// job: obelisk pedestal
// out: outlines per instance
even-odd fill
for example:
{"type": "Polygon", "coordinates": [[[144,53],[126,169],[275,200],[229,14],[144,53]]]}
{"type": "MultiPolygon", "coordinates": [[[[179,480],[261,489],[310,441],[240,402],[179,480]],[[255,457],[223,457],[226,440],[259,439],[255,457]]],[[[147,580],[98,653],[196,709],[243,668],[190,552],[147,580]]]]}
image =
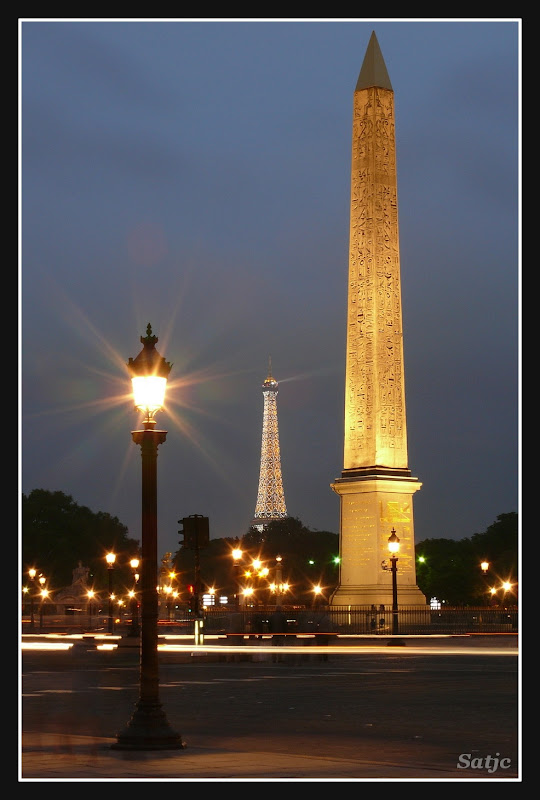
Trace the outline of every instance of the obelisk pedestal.
{"type": "Polygon", "coordinates": [[[399,606],[425,605],[426,599],[416,584],[412,495],[422,486],[415,478],[392,478],[376,477],[338,479],[330,486],[340,497],[340,583],[331,600],[333,606],[358,605],[392,605],[392,577],[388,568],[389,560],[388,541],[391,531],[395,530],[400,540],[398,559],[399,606]]]}

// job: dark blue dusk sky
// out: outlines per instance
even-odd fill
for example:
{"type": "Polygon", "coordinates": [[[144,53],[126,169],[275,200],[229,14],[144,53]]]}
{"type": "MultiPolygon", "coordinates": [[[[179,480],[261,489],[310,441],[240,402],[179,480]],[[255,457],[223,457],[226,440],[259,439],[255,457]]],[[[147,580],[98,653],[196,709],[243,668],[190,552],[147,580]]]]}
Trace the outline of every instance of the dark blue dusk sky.
{"type": "Polygon", "coordinates": [[[140,539],[140,453],[129,433],[137,426],[125,363],[141,349],[139,338],[150,322],[159,340],[157,350],[173,363],[166,409],[157,420],[169,433],[158,457],[159,554],[178,549],[178,518],[192,514],[209,516],[211,537],[242,536],[253,516],[258,485],[263,403],[261,388],[270,358],[279,387],[278,408],[283,479],[288,513],[312,529],[339,531],[339,499],[329,487],[342,471],[351,137],[353,93],[371,32],[375,30],[395,93],[398,189],[409,467],[424,487],[414,497],[415,538],[461,538],[484,531],[500,514],[520,510],[520,126],[521,20],[513,19],[139,20],[20,20],[20,492],[42,489],[66,492],[79,504],[114,515],[140,539]]]}

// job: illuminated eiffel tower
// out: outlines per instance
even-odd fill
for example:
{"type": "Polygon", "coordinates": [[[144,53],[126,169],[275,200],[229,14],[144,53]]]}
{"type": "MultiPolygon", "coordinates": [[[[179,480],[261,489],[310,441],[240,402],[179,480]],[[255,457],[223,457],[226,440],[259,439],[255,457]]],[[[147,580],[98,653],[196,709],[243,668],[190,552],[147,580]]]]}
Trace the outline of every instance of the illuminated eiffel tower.
{"type": "Polygon", "coordinates": [[[268,375],[262,385],[264,401],[262,439],[259,484],[254,517],[250,525],[261,531],[270,522],[288,517],[285,503],[281,467],[277,409],[278,382],[272,377],[271,359],[269,359],[268,375]]]}

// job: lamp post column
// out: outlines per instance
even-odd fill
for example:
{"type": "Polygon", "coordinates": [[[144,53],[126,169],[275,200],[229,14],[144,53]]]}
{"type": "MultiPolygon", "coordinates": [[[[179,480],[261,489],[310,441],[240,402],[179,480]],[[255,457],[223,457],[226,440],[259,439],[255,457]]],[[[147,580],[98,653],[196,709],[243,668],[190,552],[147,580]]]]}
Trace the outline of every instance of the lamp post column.
{"type": "Polygon", "coordinates": [[[141,591],[140,688],[138,701],[134,712],[125,729],[117,735],[117,743],[111,746],[116,749],[178,749],[184,747],[179,734],[171,729],[159,698],[159,669],[157,644],[158,636],[157,547],[157,460],[158,446],[166,440],[166,431],[146,429],[132,432],[133,441],[141,447],[142,465],[142,518],[141,591]]]}
{"type": "Polygon", "coordinates": [[[33,632],[35,628],[35,614],[34,603],[35,583],[36,569],[31,568],[28,572],[31,582],[30,591],[30,605],[31,609],[30,630],[33,632]]]}
{"type": "Polygon", "coordinates": [[[139,565],[139,559],[131,559],[130,565],[134,572],[134,582],[133,593],[131,599],[131,624],[128,636],[133,637],[139,637],[140,631],[138,613],[137,588],[139,577],[139,575],[136,571],[139,565]]]}
{"type": "Polygon", "coordinates": [[[112,575],[113,569],[116,558],[115,553],[110,552],[106,556],[108,571],[108,633],[112,634],[114,630],[113,611],[112,575]]]}
{"type": "Polygon", "coordinates": [[[93,629],[93,618],[92,620],[93,612],[93,607],[92,602],[95,594],[93,590],[87,590],[87,598],[88,604],[87,602],[88,612],[88,627],[90,631],[93,629]]]}
{"type": "MultiPolygon", "coordinates": [[[[393,527],[388,542],[388,549],[391,555],[390,557],[392,581],[392,635],[395,636],[399,634],[398,615],[397,584],[397,564],[398,558],[397,554],[400,548],[400,540],[393,527]]],[[[391,640],[388,644],[402,644],[402,640],[391,640]]],[[[388,569],[385,565],[383,568],[388,569]]]]}
{"type": "Polygon", "coordinates": [[[242,565],[242,559],[243,553],[239,546],[232,551],[233,565],[235,597],[235,607],[238,612],[240,609],[240,597],[241,589],[240,576],[242,565]]]}
{"type": "Polygon", "coordinates": [[[281,608],[282,602],[282,592],[283,588],[282,581],[282,557],[278,555],[276,558],[275,581],[276,585],[276,606],[281,608]]]}
{"type": "MultiPolygon", "coordinates": [[[[483,560],[480,565],[484,578],[484,586],[485,588],[487,574],[489,570],[490,565],[488,561],[483,560]]],[[[489,600],[485,598],[484,603],[484,604],[489,605],[489,600]]],[[[484,591],[483,596],[486,597],[485,590],[484,588],[484,591]]]]}
{"type": "Polygon", "coordinates": [[[157,719],[160,713],[157,641],[158,602],[157,581],[157,456],[158,446],[166,440],[165,431],[145,430],[132,433],[133,441],[141,447],[142,467],[142,552],[141,583],[141,675],[140,696],[137,713],[157,719]]]}
{"type": "Polygon", "coordinates": [[[39,632],[42,633],[43,621],[43,606],[44,602],[49,594],[48,590],[43,587],[40,593],[41,597],[40,605],[39,626],[39,632]]]}
{"type": "Polygon", "coordinates": [[[48,592],[45,587],[46,579],[43,575],[40,575],[39,582],[41,587],[40,594],[41,599],[40,603],[39,624],[39,632],[42,633],[43,621],[43,602],[47,596],[48,592]]]}
{"type": "Polygon", "coordinates": [[[397,586],[397,563],[398,559],[395,555],[390,558],[391,563],[392,581],[392,635],[398,635],[399,632],[398,615],[397,586]]]}
{"type": "Polygon", "coordinates": [[[108,633],[113,634],[113,621],[112,598],[112,566],[109,566],[108,569],[108,633]]]}

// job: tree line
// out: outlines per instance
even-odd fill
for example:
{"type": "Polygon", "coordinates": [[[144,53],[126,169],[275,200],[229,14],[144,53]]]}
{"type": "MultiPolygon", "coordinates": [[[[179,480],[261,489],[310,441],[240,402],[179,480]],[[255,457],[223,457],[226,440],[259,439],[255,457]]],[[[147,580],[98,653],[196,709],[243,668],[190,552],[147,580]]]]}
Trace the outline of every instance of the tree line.
{"type": "MultiPolygon", "coordinates": [[[[119,556],[115,565],[115,578],[118,584],[132,585],[131,558],[140,557],[140,542],[129,537],[128,529],[118,519],[105,512],[93,512],[62,492],[37,489],[22,497],[21,518],[21,578],[23,586],[28,584],[28,569],[34,567],[48,577],[50,589],[58,590],[71,584],[73,571],[79,561],[89,568],[91,581],[102,588],[107,585],[106,552],[114,552],[119,556]]],[[[271,522],[263,531],[251,527],[239,538],[212,539],[199,552],[179,546],[177,551],[167,555],[176,573],[183,600],[199,574],[202,589],[214,588],[218,594],[230,595],[236,590],[238,577],[231,554],[233,547],[240,547],[246,555],[245,564],[250,558],[260,557],[275,571],[277,556],[281,556],[281,578],[290,584],[289,602],[307,604],[313,596],[313,586],[320,586],[327,600],[339,582],[339,534],[307,528],[297,517],[271,522]]],[[[428,600],[434,597],[451,606],[484,604],[489,598],[489,586],[501,587],[504,580],[513,583],[513,589],[504,599],[502,589],[494,598],[515,603],[519,564],[518,517],[516,511],[499,515],[486,531],[459,540],[427,539],[415,545],[417,584],[428,600]],[[480,566],[481,561],[490,564],[485,573],[480,566]]],[[[267,582],[260,581],[261,591],[267,582]]]]}

